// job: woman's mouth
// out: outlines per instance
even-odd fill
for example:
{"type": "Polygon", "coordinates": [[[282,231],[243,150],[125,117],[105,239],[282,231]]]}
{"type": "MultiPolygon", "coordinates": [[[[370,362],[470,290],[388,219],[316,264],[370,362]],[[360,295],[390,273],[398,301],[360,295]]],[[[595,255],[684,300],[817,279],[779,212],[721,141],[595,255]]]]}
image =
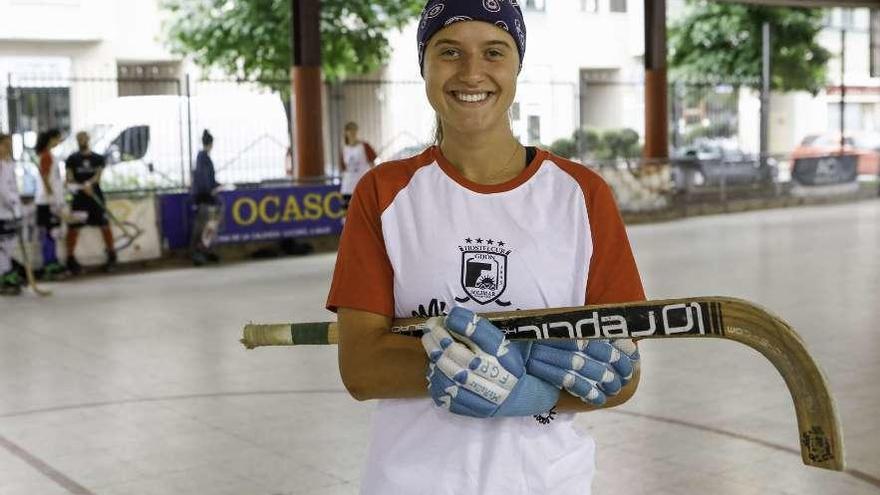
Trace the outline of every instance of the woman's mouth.
{"type": "Polygon", "coordinates": [[[471,104],[476,104],[481,103],[485,101],[495,93],[486,91],[482,92],[472,92],[456,91],[452,91],[451,93],[455,99],[462,103],[471,104]]]}

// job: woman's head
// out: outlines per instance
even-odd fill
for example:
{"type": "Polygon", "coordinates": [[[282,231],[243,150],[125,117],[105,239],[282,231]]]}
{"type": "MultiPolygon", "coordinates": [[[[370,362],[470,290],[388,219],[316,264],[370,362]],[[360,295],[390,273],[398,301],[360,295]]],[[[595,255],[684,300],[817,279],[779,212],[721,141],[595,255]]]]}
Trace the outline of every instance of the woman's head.
{"type": "Polygon", "coordinates": [[[358,125],[354,122],[348,122],[344,128],[344,139],[346,145],[351,145],[356,143],[358,138],[358,125]]]}
{"type": "Polygon", "coordinates": [[[426,49],[432,37],[445,28],[456,23],[474,21],[491,24],[508,33],[515,43],[519,58],[519,68],[521,69],[526,49],[526,29],[523,14],[516,0],[429,0],[423,10],[421,16],[417,36],[420,68],[424,76],[424,66],[426,49]]]}
{"type": "Polygon", "coordinates": [[[516,83],[525,50],[525,27],[520,9],[514,0],[431,0],[426,7],[419,28],[419,45],[420,61],[429,101],[437,114],[441,130],[445,132],[453,131],[470,135],[500,130],[509,131],[508,111],[516,95],[516,83]]]}
{"type": "Polygon", "coordinates": [[[57,145],[61,140],[62,135],[59,129],[54,128],[43,132],[38,135],[34,150],[39,154],[49,150],[57,145]]]}
{"type": "Polygon", "coordinates": [[[206,128],[203,132],[201,139],[204,149],[209,150],[212,148],[213,143],[214,139],[213,135],[206,128]]]}

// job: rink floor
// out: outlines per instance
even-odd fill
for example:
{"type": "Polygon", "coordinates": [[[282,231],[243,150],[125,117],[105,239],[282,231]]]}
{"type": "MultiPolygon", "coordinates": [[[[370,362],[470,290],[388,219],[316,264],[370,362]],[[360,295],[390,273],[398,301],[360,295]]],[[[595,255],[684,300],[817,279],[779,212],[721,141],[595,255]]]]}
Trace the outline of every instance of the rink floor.
{"type": "MultiPolygon", "coordinates": [[[[30,296],[0,300],[0,495],[234,494],[238,495],[355,494],[366,449],[371,404],[354,402],[341,386],[333,347],[244,350],[238,343],[241,324],[251,321],[324,320],[332,316],[322,309],[335,257],[334,253],[240,264],[208,269],[181,269],[105,277],[50,285],[56,294],[47,300],[30,296]]],[[[634,399],[619,409],[579,415],[577,423],[598,440],[598,469],[594,495],[747,494],[811,494],[856,495],[880,492],[880,202],[780,210],[698,218],[629,228],[649,298],[713,295],[735,296],[755,301],[783,317],[797,329],[828,376],[842,419],[850,471],[841,474],[803,466],[800,459],[794,409],[782,380],[766,359],[745,347],[722,341],[644,341],[642,383],[634,399]]]]}

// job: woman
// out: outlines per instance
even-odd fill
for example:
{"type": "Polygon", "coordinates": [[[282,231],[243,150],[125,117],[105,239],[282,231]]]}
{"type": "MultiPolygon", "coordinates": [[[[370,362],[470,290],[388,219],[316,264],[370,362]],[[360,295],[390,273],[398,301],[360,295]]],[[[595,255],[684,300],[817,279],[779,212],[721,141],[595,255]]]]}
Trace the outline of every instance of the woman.
{"type": "Polygon", "coordinates": [[[376,153],[370,145],[366,142],[359,140],[357,123],[349,122],[344,126],[344,142],[341,152],[341,168],[342,172],[341,191],[346,209],[348,206],[356,185],[367,171],[375,166],[376,153]]]}
{"type": "Polygon", "coordinates": [[[482,493],[529,494],[587,494],[593,477],[594,445],[591,438],[573,429],[573,413],[621,404],[633,394],[638,380],[638,354],[632,341],[541,344],[510,343],[487,320],[474,320],[473,313],[643,300],[644,294],[625,231],[608,186],[591,170],[538,149],[521,146],[512,133],[508,116],[526,46],[526,28],[517,2],[496,0],[431,0],[424,9],[418,33],[420,62],[428,99],[438,117],[438,144],[414,158],[382,165],[368,172],[357,186],[342,238],[327,308],[338,312],[340,373],[346,388],[358,400],[381,399],[373,418],[372,439],[360,491],[367,494],[447,494],[482,493]],[[393,317],[432,316],[432,331],[419,340],[388,333],[393,317]]]}
{"type": "MultiPolygon", "coordinates": [[[[49,280],[66,278],[69,274],[67,270],[57,259],[56,238],[60,234],[61,226],[60,216],[65,206],[64,178],[61,172],[59,163],[51,150],[61,142],[61,132],[57,129],[50,129],[38,135],[34,150],[38,157],[42,188],[38,189],[35,201],[37,208],[37,222],[41,244],[42,260],[42,278],[49,280]]],[[[72,257],[74,253],[68,252],[68,258],[72,257]]]]}
{"type": "Polygon", "coordinates": [[[221,206],[218,197],[221,186],[216,180],[214,165],[210,155],[214,141],[213,135],[205,128],[202,138],[203,149],[197,154],[196,166],[192,176],[192,190],[193,200],[197,211],[195,224],[192,235],[191,244],[192,260],[195,266],[201,266],[208,262],[215,263],[219,261],[219,257],[212,249],[212,245],[217,233],[221,206]]]}
{"type": "Polygon", "coordinates": [[[12,158],[12,144],[10,135],[0,133],[0,296],[20,294],[23,282],[14,266],[12,257],[15,245],[22,213],[22,207],[17,185],[15,170],[15,164],[12,158]]]}

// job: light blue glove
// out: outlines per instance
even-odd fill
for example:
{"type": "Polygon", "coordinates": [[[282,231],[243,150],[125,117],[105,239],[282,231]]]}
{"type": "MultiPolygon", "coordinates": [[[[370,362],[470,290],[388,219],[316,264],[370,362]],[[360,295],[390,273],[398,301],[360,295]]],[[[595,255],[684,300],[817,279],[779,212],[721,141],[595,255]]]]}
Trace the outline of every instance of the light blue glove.
{"type": "Polygon", "coordinates": [[[428,387],[435,404],[457,414],[480,418],[500,416],[527,416],[546,412],[556,404],[560,392],[557,387],[526,372],[525,363],[532,343],[528,342],[510,343],[499,329],[488,321],[461,307],[452,308],[449,316],[432,318],[427,322],[429,329],[422,337],[422,342],[431,362],[427,371],[428,387]]]}
{"type": "Polygon", "coordinates": [[[566,390],[573,395],[588,403],[598,406],[604,405],[608,396],[616,395],[631,379],[640,360],[637,347],[631,340],[546,340],[534,344],[527,362],[528,373],[566,390]]]}

